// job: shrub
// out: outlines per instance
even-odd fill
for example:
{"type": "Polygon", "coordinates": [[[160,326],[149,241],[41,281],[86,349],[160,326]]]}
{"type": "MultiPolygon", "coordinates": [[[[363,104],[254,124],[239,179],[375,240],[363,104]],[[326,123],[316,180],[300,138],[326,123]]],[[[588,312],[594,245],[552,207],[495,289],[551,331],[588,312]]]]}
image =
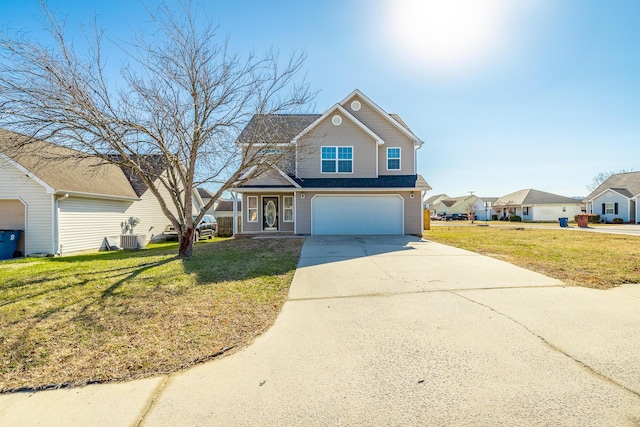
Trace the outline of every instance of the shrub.
{"type": "Polygon", "coordinates": [[[509,217],[509,221],[512,222],[521,222],[522,220],[520,216],[516,215],[513,215],[509,217]]]}
{"type": "Polygon", "coordinates": [[[622,224],[624,222],[622,218],[617,217],[612,220],[613,224],[622,224]]]}

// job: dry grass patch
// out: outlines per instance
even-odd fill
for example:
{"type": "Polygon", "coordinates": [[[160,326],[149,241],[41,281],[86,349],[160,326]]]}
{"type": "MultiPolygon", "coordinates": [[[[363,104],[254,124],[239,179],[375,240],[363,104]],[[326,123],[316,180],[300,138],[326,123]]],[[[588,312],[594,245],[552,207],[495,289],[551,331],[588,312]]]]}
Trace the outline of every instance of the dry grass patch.
{"type": "Polygon", "coordinates": [[[491,227],[435,227],[423,234],[426,239],[451,245],[500,259],[511,263],[561,280],[569,284],[602,289],[606,289],[627,283],[640,283],[640,238],[633,236],[579,232],[580,231],[521,228],[501,228],[491,227]]]}
{"type": "Polygon", "coordinates": [[[192,259],[185,261],[176,258],[177,244],[165,244],[143,251],[125,251],[48,259],[1,262],[0,274],[0,391],[53,386],[86,384],[92,382],[125,380],[173,372],[211,358],[229,349],[244,346],[271,326],[286,299],[303,239],[239,239],[197,244],[192,259]]]}

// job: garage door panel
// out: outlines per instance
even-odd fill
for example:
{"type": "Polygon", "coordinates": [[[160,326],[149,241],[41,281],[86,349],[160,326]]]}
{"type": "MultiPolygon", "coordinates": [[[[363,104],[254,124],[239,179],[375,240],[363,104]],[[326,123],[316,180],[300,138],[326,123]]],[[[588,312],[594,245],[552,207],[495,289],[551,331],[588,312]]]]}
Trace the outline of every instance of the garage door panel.
{"type": "Polygon", "coordinates": [[[335,196],[316,196],[312,202],[312,234],[318,235],[325,234],[403,234],[403,199],[396,195],[372,196],[335,196]]]}

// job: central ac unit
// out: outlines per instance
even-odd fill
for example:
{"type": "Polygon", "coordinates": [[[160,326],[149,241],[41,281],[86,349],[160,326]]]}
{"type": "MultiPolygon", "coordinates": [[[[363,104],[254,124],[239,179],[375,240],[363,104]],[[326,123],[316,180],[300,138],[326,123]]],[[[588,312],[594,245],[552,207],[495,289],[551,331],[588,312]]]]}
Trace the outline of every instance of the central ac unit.
{"type": "Polygon", "coordinates": [[[122,249],[128,250],[143,249],[146,245],[146,237],[144,234],[140,235],[132,235],[129,234],[125,235],[120,235],[120,245],[122,249]]]}

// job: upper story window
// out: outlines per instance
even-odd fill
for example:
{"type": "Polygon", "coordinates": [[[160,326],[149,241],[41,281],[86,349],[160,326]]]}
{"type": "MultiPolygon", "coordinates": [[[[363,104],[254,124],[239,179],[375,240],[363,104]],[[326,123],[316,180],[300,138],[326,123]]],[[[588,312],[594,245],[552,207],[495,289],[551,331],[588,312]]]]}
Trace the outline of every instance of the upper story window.
{"type": "Polygon", "coordinates": [[[387,148],[387,170],[400,170],[401,166],[401,149],[398,147],[393,147],[387,148]]]}
{"type": "Polygon", "coordinates": [[[321,173],[353,173],[353,147],[341,147],[323,146],[321,152],[321,173]]]}

